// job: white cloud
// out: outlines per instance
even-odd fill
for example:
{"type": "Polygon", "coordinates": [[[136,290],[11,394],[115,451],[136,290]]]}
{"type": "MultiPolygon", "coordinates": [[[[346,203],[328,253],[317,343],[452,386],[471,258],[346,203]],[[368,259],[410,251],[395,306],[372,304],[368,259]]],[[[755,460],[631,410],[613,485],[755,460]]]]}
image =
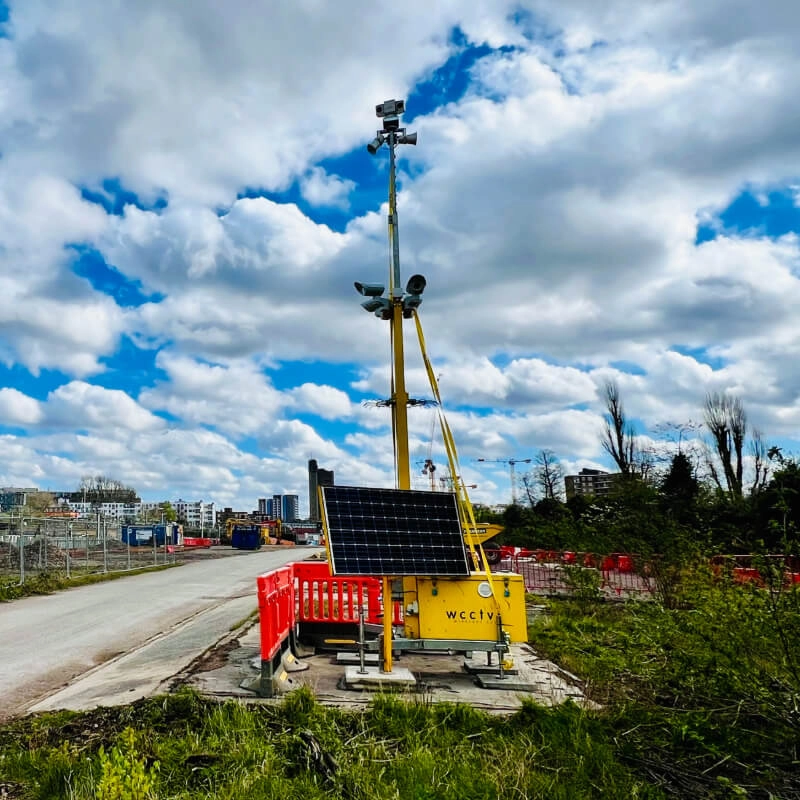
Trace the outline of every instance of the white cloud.
{"type": "MultiPolygon", "coordinates": [[[[68,380],[41,403],[10,388],[0,391],[0,412],[6,424],[30,428],[33,441],[8,440],[15,464],[5,477],[49,475],[64,481],[95,464],[123,472],[154,493],[167,484],[232,499],[267,485],[302,488],[305,457],[327,459],[351,481],[391,480],[384,412],[358,407],[343,389],[309,373],[297,387],[277,392],[266,373],[290,359],[356,363],[364,376],[350,388],[384,398],[388,393],[388,328],[359,310],[351,281],[386,278],[386,209],[380,202],[338,232],[307,217],[294,204],[237,196],[299,189],[311,206],[346,208],[356,183],[342,166],[329,173],[319,162],[361,148],[374,128],[373,104],[384,97],[403,96],[454,52],[454,24],[470,42],[514,46],[477,61],[465,96],[413,121],[420,146],[401,151],[400,231],[404,274],[419,270],[429,278],[422,313],[432,357],[463,453],[506,459],[549,446],[571,463],[598,463],[599,384],[616,376],[631,414],[647,423],[697,417],[707,388],[737,391],[763,430],[795,438],[800,394],[797,370],[798,241],[727,235],[695,247],[697,220],[719,227],[714,216],[745,186],[758,195],[796,182],[799,10],[790,2],[645,3],[536,0],[523,4],[454,0],[391,6],[279,4],[226,3],[224,14],[208,0],[173,8],[148,0],[119,9],[99,0],[68,4],[26,0],[11,5],[11,39],[0,39],[0,65],[6,78],[0,100],[0,361],[32,371],[62,370],[68,380]],[[101,371],[123,335],[161,351],[156,363],[166,376],[131,396],[80,380],[101,371]],[[72,272],[70,243],[96,245],[120,273],[165,297],[128,310],[72,272]],[[116,177],[146,203],[163,196],[168,206],[156,212],[130,207],[112,219],[80,196],[78,185],[109,194],[102,181],[116,177]],[[347,420],[351,436],[324,433],[330,420],[347,420]],[[239,448],[245,439],[257,439],[263,458],[239,448]],[[291,418],[294,413],[316,415],[314,426],[291,418]]],[[[408,391],[421,398],[431,394],[408,331],[408,391]]],[[[430,447],[430,415],[413,413],[410,420],[415,457],[430,447]]],[[[362,152],[365,170],[386,168],[362,152]]]]}
{"type": "Polygon", "coordinates": [[[110,297],[92,291],[86,282],[64,268],[71,256],[63,249],[67,243],[80,243],[99,236],[105,228],[105,214],[95,206],[82,200],[77,190],[62,179],[39,174],[22,175],[4,160],[0,164],[0,336],[0,359],[7,364],[20,363],[36,374],[43,368],[57,368],[82,376],[101,371],[98,357],[112,353],[123,325],[123,314],[110,297]]]}
{"type": "Polygon", "coordinates": [[[326,386],[309,383],[305,383],[286,393],[296,411],[311,413],[328,420],[345,419],[353,415],[353,405],[347,394],[343,391],[331,386],[326,386]]]}
{"type": "Polygon", "coordinates": [[[311,204],[315,206],[333,206],[344,208],[349,206],[348,196],[355,187],[354,181],[327,174],[324,169],[318,167],[313,169],[300,180],[300,186],[303,197],[311,204]]]}
{"type": "Polygon", "coordinates": [[[209,425],[229,434],[242,435],[258,433],[278,415],[283,404],[281,396],[270,384],[264,373],[253,362],[237,361],[227,364],[207,364],[163,349],[157,356],[157,366],[166,373],[168,380],[142,392],[138,400],[147,408],[165,411],[191,425],[209,425]]]}
{"type": "Polygon", "coordinates": [[[7,426],[24,425],[34,425],[40,421],[43,416],[39,402],[15,389],[3,387],[0,391],[0,423],[7,426]]]}
{"type": "Polygon", "coordinates": [[[81,381],[73,381],[58,388],[49,394],[46,403],[46,414],[48,424],[70,429],[109,431],[119,429],[135,433],[164,429],[165,424],[164,420],[150,413],[123,391],[107,389],[81,381]]]}

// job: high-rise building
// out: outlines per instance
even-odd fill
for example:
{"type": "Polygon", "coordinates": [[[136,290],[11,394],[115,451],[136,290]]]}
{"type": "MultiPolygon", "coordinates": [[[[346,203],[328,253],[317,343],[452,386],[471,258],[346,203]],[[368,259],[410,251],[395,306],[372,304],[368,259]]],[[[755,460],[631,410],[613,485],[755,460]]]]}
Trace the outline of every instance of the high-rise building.
{"type": "Polygon", "coordinates": [[[269,519],[275,519],[275,515],[274,502],[272,498],[268,498],[265,505],[266,509],[266,514],[269,519]]]}
{"type": "Polygon", "coordinates": [[[273,519],[279,519],[283,520],[283,496],[279,494],[273,495],[272,502],[273,504],[272,515],[271,515],[273,519]]]}
{"type": "Polygon", "coordinates": [[[312,459],[308,461],[309,489],[309,520],[318,522],[321,518],[319,513],[318,496],[318,486],[330,486],[334,485],[334,471],[319,468],[316,460],[312,459]]]}
{"type": "Polygon", "coordinates": [[[299,500],[298,495],[290,494],[282,496],[282,516],[281,518],[283,522],[296,522],[299,518],[299,500]]]}
{"type": "Polygon", "coordinates": [[[263,515],[267,515],[267,498],[258,498],[258,513],[263,515]]]}

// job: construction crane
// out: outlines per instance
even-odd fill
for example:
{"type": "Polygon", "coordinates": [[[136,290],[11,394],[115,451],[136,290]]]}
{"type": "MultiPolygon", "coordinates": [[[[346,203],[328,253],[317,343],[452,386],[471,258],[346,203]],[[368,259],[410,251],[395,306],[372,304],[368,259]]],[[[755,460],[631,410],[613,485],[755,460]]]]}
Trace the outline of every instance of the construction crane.
{"type": "Polygon", "coordinates": [[[511,488],[511,495],[512,505],[515,505],[517,500],[516,493],[516,478],[515,465],[519,463],[532,463],[532,458],[520,459],[511,458],[509,459],[491,459],[479,458],[475,460],[479,462],[490,463],[507,464],[509,468],[511,488]]]}
{"type": "Polygon", "coordinates": [[[454,479],[449,472],[447,474],[439,478],[440,483],[443,491],[447,491],[454,492],[459,485],[467,489],[477,489],[477,484],[464,484],[462,478],[454,479]]]}
{"type": "Polygon", "coordinates": [[[425,460],[424,465],[422,469],[422,474],[428,475],[430,480],[430,491],[436,491],[435,478],[436,466],[430,457],[425,460]]]}

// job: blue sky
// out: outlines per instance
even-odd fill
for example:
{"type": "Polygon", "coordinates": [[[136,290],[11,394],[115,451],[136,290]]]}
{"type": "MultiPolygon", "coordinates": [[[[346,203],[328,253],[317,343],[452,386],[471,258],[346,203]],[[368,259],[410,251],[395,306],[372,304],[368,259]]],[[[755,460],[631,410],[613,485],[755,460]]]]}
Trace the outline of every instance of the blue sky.
{"type": "MultiPolygon", "coordinates": [[[[729,391],[742,397],[752,426],[789,452],[797,449],[800,385],[796,376],[800,172],[793,106],[800,20],[791,3],[770,0],[758,15],[743,2],[735,15],[720,0],[689,11],[677,0],[650,11],[614,0],[602,12],[585,1],[467,2],[369,10],[353,0],[308,17],[301,5],[231,2],[224,15],[208,0],[169,13],[150,1],[122,9],[94,0],[65,3],[0,2],[0,56],[7,88],[0,132],[0,386],[1,484],[72,490],[84,475],[106,474],[134,486],[145,499],[190,497],[248,509],[275,492],[296,492],[306,508],[306,461],[313,456],[346,484],[394,484],[388,414],[368,402],[388,395],[388,328],[362,311],[352,281],[386,282],[387,153],[369,156],[364,148],[378,126],[373,105],[392,96],[407,98],[406,123],[420,142],[399,152],[401,262],[404,276],[420,271],[429,279],[421,318],[474,499],[497,504],[509,498],[508,471],[496,462],[553,449],[568,474],[584,466],[609,467],[600,445],[603,383],[615,379],[644,446],[668,457],[662,425],[700,419],[706,391],[729,391]]],[[[431,432],[432,412],[411,409],[412,463],[431,456],[445,473],[442,444],[431,432]]],[[[407,326],[408,380],[413,397],[429,397],[415,341],[407,326]]],[[[415,486],[427,485],[415,467],[415,486]]]]}

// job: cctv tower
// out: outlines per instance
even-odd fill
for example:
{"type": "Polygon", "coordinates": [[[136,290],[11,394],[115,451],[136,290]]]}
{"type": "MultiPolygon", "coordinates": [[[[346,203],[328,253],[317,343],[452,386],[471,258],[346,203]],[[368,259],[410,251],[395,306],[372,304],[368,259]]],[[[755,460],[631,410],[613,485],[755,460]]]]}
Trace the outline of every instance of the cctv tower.
{"type": "Polygon", "coordinates": [[[493,575],[480,544],[498,532],[478,528],[463,483],[457,482],[450,497],[441,492],[411,492],[410,479],[407,409],[421,401],[410,400],[406,390],[404,371],[403,320],[413,318],[417,327],[421,353],[439,409],[444,443],[453,476],[458,476],[457,454],[450,430],[441,413],[441,402],[437,382],[428,358],[417,311],[427,282],[422,275],[413,275],[403,288],[400,273],[398,218],[396,200],[396,145],[416,143],[417,136],[400,126],[405,101],[389,99],[375,108],[383,126],[367,149],[373,156],[386,144],[389,152],[389,191],[388,230],[390,257],[388,294],[384,285],[355,282],[355,288],[363,297],[362,308],[389,323],[392,358],[391,398],[379,404],[391,407],[396,471],[396,490],[371,490],[361,487],[332,487],[321,492],[321,508],[332,574],[381,575],[383,588],[382,673],[392,673],[393,651],[424,649],[497,652],[501,674],[511,641],[525,641],[527,636],[523,582],[520,575],[493,575]],[[403,604],[403,637],[394,637],[390,601],[403,604]],[[403,521],[409,522],[408,530],[402,529],[403,521]],[[421,562],[413,561],[421,553],[421,562]]]}
{"type": "MultiPolygon", "coordinates": [[[[366,298],[362,303],[364,309],[389,322],[392,357],[392,391],[389,401],[392,417],[397,489],[411,489],[410,474],[407,413],[409,398],[405,386],[404,363],[403,318],[411,318],[414,309],[419,308],[426,283],[424,276],[413,275],[403,290],[400,276],[399,233],[396,200],[396,145],[401,144],[416,145],[417,135],[401,127],[400,116],[405,112],[405,100],[388,100],[376,106],[376,114],[383,126],[367,146],[368,152],[374,156],[385,143],[389,151],[389,192],[388,235],[390,248],[389,295],[384,297],[385,287],[379,284],[354,283],[356,290],[366,298]]],[[[391,614],[384,613],[383,671],[392,672],[392,639],[391,614]]],[[[392,597],[390,576],[383,576],[383,598],[392,597]]]]}
{"type": "Polygon", "coordinates": [[[380,284],[355,283],[356,290],[367,298],[362,303],[363,308],[390,323],[390,337],[392,349],[392,392],[389,402],[392,414],[397,489],[411,489],[410,476],[407,412],[409,398],[405,387],[404,364],[403,319],[411,317],[414,309],[419,307],[426,282],[422,275],[415,275],[410,278],[404,290],[401,285],[400,270],[398,217],[396,203],[396,145],[401,144],[417,145],[417,133],[409,133],[401,125],[400,116],[405,112],[405,100],[388,100],[376,106],[376,114],[384,126],[366,148],[374,156],[385,143],[390,151],[388,233],[390,247],[389,296],[384,298],[385,287],[380,284]]]}

